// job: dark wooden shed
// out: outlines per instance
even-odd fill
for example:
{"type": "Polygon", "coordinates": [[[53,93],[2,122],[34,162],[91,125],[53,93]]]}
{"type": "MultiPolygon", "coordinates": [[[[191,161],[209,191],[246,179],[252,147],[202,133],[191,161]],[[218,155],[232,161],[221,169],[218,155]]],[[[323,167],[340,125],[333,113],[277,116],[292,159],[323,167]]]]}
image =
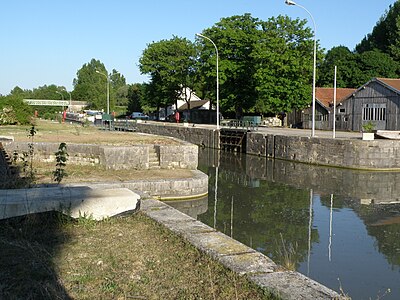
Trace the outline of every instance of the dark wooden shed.
{"type": "Polygon", "coordinates": [[[375,125],[375,129],[384,130],[400,130],[400,79],[374,78],[362,86],[337,105],[336,124],[336,130],[361,131],[364,124],[371,122],[375,125]]]}
{"type": "MultiPolygon", "coordinates": [[[[318,130],[331,130],[333,126],[333,114],[334,92],[334,88],[326,88],[316,87],[315,124],[315,128],[318,130]]],[[[302,126],[297,126],[303,128],[308,129],[312,128],[312,108],[311,106],[301,111],[301,122],[298,121],[296,122],[302,126]]],[[[336,101],[338,105],[340,103],[350,95],[356,91],[356,89],[346,88],[336,88],[336,101]]]]}

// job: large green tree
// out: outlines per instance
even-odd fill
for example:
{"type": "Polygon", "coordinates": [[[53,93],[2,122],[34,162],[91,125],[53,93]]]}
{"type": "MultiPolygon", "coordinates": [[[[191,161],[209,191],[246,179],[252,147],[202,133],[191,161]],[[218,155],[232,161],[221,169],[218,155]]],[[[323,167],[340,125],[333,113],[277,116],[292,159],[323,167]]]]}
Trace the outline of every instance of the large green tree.
{"type": "Polygon", "coordinates": [[[147,88],[152,95],[153,101],[152,106],[162,107],[176,103],[177,99],[181,96],[189,102],[190,100],[190,95],[185,94],[187,91],[192,90],[195,84],[195,71],[197,51],[194,44],[187,39],[174,36],[171,40],[163,40],[149,44],[143,53],[139,61],[139,67],[142,74],[146,74],[150,76],[150,82],[147,88]]]}
{"type": "MultiPolygon", "coordinates": [[[[203,31],[203,35],[213,40],[219,51],[219,68],[221,107],[224,113],[234,112],[236,117],[240,117],[245,112],[270,113],[289,112],[294,109],[307,106],[311,101],[311,96],[313,61],[313,32],[305,26],[306,20],[292,20],[288,17],[280,16],[263,21],[253,17],[249,13],[244,15],[225,18],[212,27],[203,31]]],[[[212,44],[204,39],[198,39],[201,44],[200,69],[203,76],[202,82],[204,90],[209,90],[212,96],[215,89],[215,51],[212,44]]],[[[322,51],[318,49],[318,57],[322,57],[322,51]]],[[[202,94],[207,95],[206,91],[202,94]]]]}
{"type": "MultiPolygon", "coordinates": [[[[256,65],[254,59],[251,57],[254,47],[260,40],[260,21],[249,14],[239,16],[234,16],[223,19],[210,28],[203,30],[202,34],[212,40],[216,45],[219,52],[219,67],[220,99],[221,111],[234,113],[238,117],[242,116],[243,111],[247,111],[254,106],[256,98],[256,89],[254,76],[256,65]]],[[[203,79],[203,83],[209,90],[209,94],[213,97],[216,83],[216,69],[215,48],[208,40],[202,39],[197,39],[201,45],[200,68],[203,79]]],[[[203,94],[207,94],[205,90],[203,94]]]]}
{"type": "Polygon", "coordinates": [[[391,4],[386,12],[380,19],[374,27],[371,33],[366,36],[356,47],[356,52],[361,53],[377,49],[383,52],[388,54],[397,60],[400,60],[400,52],[399,48],[400,44],[400,2],[396,1],[392,6],[391,4]]]}
{"type": "Polygon", "coordinates": [[[332,86],[334,77],[334,66],[337,66],[337,86],[340,87],[356,88],[364,84],[375,77],[396,78],[399,71],[399,63],[387,54],[377,49],[358,53],[351,52],[347,47],[341,46],[339,47],[335,47],[328,51],[325,59],[320,68],[321,77],[318,82],[318,86],[332,86]]]}
{"type": "Polygon", "coordinates": [[[319,68],[319,75],[318,86],[323,87],[332,87],[334,80],[334,67],[337,66],[337,87],[342,88],[346,88],[357,87],[354,79],[355,73],[359,73],[359,67],[357,64],[356,55],[352,52],[345,46],[337,46],[339,47],[334,47],[328,51],[323,62],[319,68]]]}
{"type": "MultiPolygon", "coordinates": [[[[110,75],[102,62],[93,58],[89,63],[83,65],[82,68],[77,71],[77,77],[73,81],[74,89],[72,94],[75,100],[79,100],[88,102],[90,108],[95,109],[102,109],[106,110],[107,106],[107,94],[108,76],[110,80],[110,111],[112,111],[117,103],[125,101],[126,103],[126,99],[116,99],[118,95],[118,91],[126,85],[126,82],[124,76],[114,69],[113,69],[110,75]]],[[[124,98],[123,94],[121,98],[124,98]]]]}
{"type": "Polygon", "coordinates": [[[139,83],[135,83],[135,84],[128,85],[128,91],[127,96],[128,100],[127,107],[127,114],[129,114],[133,112],[142,112],[143,93],[144,93],[143,89],[143,85],[139,83]]]}
{"type": "MultiPolygon", "coordinates": [[[[257,99],[254,108],[255,111],[262,113],[269,113],[290,112],[294,109],[300,109],[308,106],[311,102],[313,70],[313,59],[314,43],[313,32],[307,27],[305,27],[306,21],[298,19],[292,20],[286,16],[279,16],[275,18],[273,17],[262,23],[262,33],[260,41],[255,45],[252,55],[253,56],[257,67],[254,74],[254,78],[256,83],[257,99]]],[[[317,58],[322,58],[322,53],[317,44],[317,58]]]]}
{"type": "Polygon", "coordinates": [[[24,93],[20,93],[12,94],[12,93],[6,96],[0,96],[0,125],[28,124],[30,123],[33,116],[33,108],[23,102],[24,97],[24,93]]]}
{"type": "Polygon", "coordinates": [[[106,76],[104,76],[98,73],[99,72],[103,74],[108,74],[105,67],[103,63],[96,59],[92,59],[89,63],[83,65],[77,72],[77,77],[73,81],[74,88],[73,93],[74,99],[82,101],[87,101],[90,108],[97,109],[102,109],[106,110],[106,96],[107,80],[106,76]]]}

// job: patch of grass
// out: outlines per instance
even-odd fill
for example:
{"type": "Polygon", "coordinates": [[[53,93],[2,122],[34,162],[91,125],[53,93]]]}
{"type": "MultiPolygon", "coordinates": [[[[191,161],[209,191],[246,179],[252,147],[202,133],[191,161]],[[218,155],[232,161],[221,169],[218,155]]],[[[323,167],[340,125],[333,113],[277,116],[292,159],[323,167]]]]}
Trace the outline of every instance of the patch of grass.
{"type": "Polygon", "coordinates": [[[89,228],[78,220],[69,219],[68,223],[56,213],[46,213],[29,217],[0,221],[0,246],[3,254],[0,258],[0,294],[3,298],[22,299],[168,299],[274,299],[269,293],[252,284],[244,278],[232,272],[199,251],[194,247],[144,215],[139,213],[126,217],[96,222],[89,228]]]}
{"type": "MultiPolygon", "coordinates": [[[[37,131],[35,134],[35,142],[50,142],[59,143],[64,142],[68,144],[72,143],[101,144],[125,146],[128,145],[149,144],[174,145],[180,144],[176,140],[166,137],[140,133],[111,131],[105,131],[93,126],[81,127],[80,126],[78,131],[76,124],[61,123],[38,119],[35,125],[37,131]]],[[[29,139],[26,135],[27,130],[29,130],[31,126],[0,126],[0,135],[14,136],[15,141],[29,141],[29,139]]]]}

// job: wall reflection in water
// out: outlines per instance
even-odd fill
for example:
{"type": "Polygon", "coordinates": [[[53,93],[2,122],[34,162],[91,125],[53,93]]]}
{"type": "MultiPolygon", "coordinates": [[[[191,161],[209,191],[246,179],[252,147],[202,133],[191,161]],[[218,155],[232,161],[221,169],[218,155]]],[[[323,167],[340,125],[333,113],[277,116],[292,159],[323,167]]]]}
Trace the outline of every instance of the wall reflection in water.
{"type": "Polygon", "coordinates": [[[238,155],[200,148],[199,161],[200,169],[209,175],[208,211],[197,217],[203,222],[267,255],[277,262],[288,268],[293,268],[336,290],[341,286],[354,299],[364,299],[381,297],[384,293],[386,299],[400,299],[400,185],[396,184],[400,178],[400,172],[370,172],[313,166],[252,156],[238,155]],[[385,293],[390,288],[391,293],[385,293]]]}

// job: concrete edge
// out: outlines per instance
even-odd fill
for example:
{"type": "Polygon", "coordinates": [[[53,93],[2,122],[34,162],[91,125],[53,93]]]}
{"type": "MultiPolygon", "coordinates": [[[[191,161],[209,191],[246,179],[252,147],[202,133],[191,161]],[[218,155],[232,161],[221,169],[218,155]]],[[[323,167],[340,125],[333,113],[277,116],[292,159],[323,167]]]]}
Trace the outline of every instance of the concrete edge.
{"type": "Polygon", "coordinates": [[[284,271],[268,257],[241,243],[217,231],[211,227],[174,209],[165,203],[154,199],[148,199],[141,202],[141,210],[144,214],[183,238],[199,250],[216,260],[229,269],[241,275],[247,276],[248,279],[261,287],[279,296],[283,299],[297,300],[300,299],[341,299],[340,295],[336,292],[309,278],[297,272],[289,271],[284,271]]]}
{"type": "Polygon", "coordinates": [[[80,186],[86,186],[98,189],[114,187],[114,188],[119,187],[127,188],[139,194],[143,200],[144,199],[153,198],[171,200],[180,199],[190,199],[204,196],[208,194],[208,175],[198,170],[190,170],[194,176],[187,178],[155,179],[125,181],[123,182],[89,182],[62,184],[67,187],[80,186]]]}

